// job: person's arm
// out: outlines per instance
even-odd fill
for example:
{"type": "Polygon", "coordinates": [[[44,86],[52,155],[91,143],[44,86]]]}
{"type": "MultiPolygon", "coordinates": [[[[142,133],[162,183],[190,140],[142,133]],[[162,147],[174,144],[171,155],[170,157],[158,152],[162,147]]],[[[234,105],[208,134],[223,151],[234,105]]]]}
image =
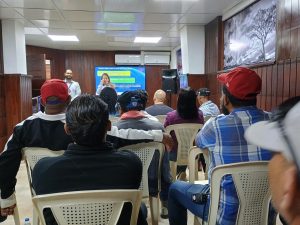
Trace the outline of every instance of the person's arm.
{"type": "Polygon", "coordinates": [[[96,95],[100,95],[100,93],[102,89],[103,86],[102,83],[100,83],[97,88],[96,95]]]}
{"type": "Polygon", "coordinates": [[[147,142],[154,141],[160,142],[167,141],[162,131],[160,130],[151,130],[147,131],[134,129],[119,129],[115,126],[112,126],[111,131],[107,132],[107,135],[106,140],[114,145],[115,148],[119,148],[128,145],[135,144],[143,142],[147,142]]]}
{"type": "Polygon", "coordinates": [[[7,143],[4,150],[0,156],[0,182],[1,198],[0,202],[1,204],[1,208],[8,208],[16,204],[15,196],[14,194],[16,182],[16,176],[19,169],[20,164],[22,157],[21,150],[23,146],[21,141],[22,125],[14,127],[14,131],[7,143]]]}
{"type": "Polygon", "coordinates": [[[81,89],[79,84],[77,81],[76,93],[76,97],[80,95],[81,95],[81,89]]]}
{"type": "Polygon", "coordinates": [[[195,142],[196,146],[201,148],[203,149],[207,148],[208,149],[215,146],[216,140],[215,128],[214,127],[212,119],[211,121],[205,123],[205,124],[202,128],[198,133],[196,137],[195,142]]]}

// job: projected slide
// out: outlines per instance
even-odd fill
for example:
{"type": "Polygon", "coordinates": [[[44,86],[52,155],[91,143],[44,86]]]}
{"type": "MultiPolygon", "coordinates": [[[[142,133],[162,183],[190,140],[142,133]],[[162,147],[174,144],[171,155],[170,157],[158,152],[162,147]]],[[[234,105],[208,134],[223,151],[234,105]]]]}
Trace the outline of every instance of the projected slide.
{"type": "Polygon", "coordinates": [[[103,67],[97,66],[99,67],[95,67],[95,72],[96,90],[101,81],[101,77],[103,73],[107,73],[110,77],[111,82],[115,85],[117,94],[120,94],[126,91],[141,89],[145,90],[145,67],[139,66],[117,67],[103,67]]]}

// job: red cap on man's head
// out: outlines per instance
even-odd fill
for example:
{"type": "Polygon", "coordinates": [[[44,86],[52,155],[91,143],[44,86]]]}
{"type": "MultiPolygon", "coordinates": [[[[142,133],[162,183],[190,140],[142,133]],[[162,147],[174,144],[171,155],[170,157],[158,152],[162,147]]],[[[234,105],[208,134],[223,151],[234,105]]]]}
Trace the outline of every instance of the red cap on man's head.
{"type": "Polygon", "coordinates": [[[220,81],[220,82],[224,84],[231,95],[238,99],[243,100],[248,100],[255,99],[257,94],[259,94],[261,90],[261,83],[262,83],[261,79],[256,72],[247,68],[243,67],[238,67],[227,73],[221,74],[216,78],[220,81]]]}
{"type": "Polygon", "coordinates": [[[47,101],[47,97],[48,98],[53,96],[58,98],[61,103],[65,103],[69,96],[67,84],[62,80],[58,79],[51,79],[46,81],[45,81],[41,88],[41,96],[42,102],[44,105],[47,101]]]}

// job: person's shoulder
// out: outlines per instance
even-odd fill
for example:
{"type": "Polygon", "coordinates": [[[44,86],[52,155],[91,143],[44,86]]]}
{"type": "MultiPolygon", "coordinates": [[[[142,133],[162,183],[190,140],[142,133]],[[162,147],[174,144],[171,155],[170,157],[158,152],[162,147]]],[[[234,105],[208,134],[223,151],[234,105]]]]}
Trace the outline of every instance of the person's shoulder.
{"type": "Polygon", "coordinates": [[[120,159],[123,159],[134,164],[140,164],[141,162],[140,158],[133,152],[125,149],[126,150],[116,151],[113,153],[118,155],[120,159]]]}

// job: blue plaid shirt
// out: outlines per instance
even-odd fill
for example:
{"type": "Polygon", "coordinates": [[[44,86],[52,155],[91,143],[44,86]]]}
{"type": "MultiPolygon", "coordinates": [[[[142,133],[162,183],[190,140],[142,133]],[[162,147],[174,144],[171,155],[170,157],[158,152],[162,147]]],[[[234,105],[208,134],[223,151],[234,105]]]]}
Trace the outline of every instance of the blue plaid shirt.
{"type": "Polygon", "coordinates": [[[216,104],[209,100],[209,101],[206,102],[202,104],[199,108],[203,113],[204,118],[206,116],[218,116],[220,113],[219,109],[216,104]]]}
{"type": "MultiPolygon", "coordinates": [[[[228,116],[222,115],[210,120],[204,126],[198,134],[196,138],[196,145],[201,148],[208,148],[211,161],[209,167],[209,180],[210,178],[212,169],[219,165],[241,162],[265,160],[269,160],[272,156],[270,152],[266,150],[250,144],[245,140],[244,135],[245,130],[252,124],[260,121],[269,119],[269,114],[264,112],[253,106],[243,107],[235,109],[228,116]]],[[[225,175],[221,182],[219,210],[218,213],[217,224],[226,225],[235,225],[239,205],[238,198],[231,175],[225,175]]]]}

